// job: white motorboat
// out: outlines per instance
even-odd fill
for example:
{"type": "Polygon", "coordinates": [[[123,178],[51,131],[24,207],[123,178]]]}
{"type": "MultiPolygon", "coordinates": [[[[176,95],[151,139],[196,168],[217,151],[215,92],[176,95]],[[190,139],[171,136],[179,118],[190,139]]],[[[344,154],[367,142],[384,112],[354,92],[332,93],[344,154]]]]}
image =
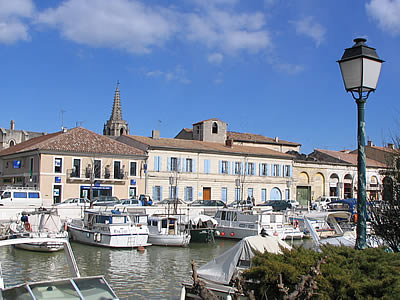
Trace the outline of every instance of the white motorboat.
{"type": "Polygon", "coordinates": [[[242,239],[249,236],[253,236],[258,235],[263,228],[267,234],[272,236],[276,236],[283,240],[294,239],[301,239],[304,235],[302,231],[298,228],[286,221],[286,214],[279,212],[274,212],[270,210],[266,211],[262,211],[258,213],[254,211],[248,210],[221,209],[216,212],[215,218],[218,223],[217,229],[219,232],[219,238],[242,239]]]}
{"type": "Polygon", "coordinates": [[[186,246],[189,244],[191,236],[189,230],[187,230],[183,224],[183,222],[179,222],[179,217],[171,215],[153,215],[148,217],[149,237],[149,241],[152,245],[167,246],[186,246]]]}
{"type": "MultiPolygon", "coordinates": [[[[254,256],[256,251],[262,253],[266,252],[278,254],[282,253],[282,249],[286,249],[290,250],[291,246],[284,241],[274,236],[258,235],[244,238],[234,246],[209,262],[202,266],[197,271],[197,277],[204,283],[206,288],[210,291],[219,299],[226,299],[236,297],[235,299],[243,299],[244,295],[240,295],[237,289],[233,284],[235,276],[239,276],[245,270],[250,268],[251,264],[251,260],[254,256]]],[[[194,282],[184,282],[180,299],[199,299],[194,282]]]]}
{"type": "Polygon", "coordinates": [[[27,243],[17,244],[15,247],[27,250],[45,252],[52,252],[62,250],[64,245],[63,239],[68,239],[68,235],[66,223],[62,222],[60,217],[55,210],[36,209],[35,211],[27,212],[22,212],[18,221],[9,223],[9,233],[8,238],[46,238],[44,237],[62,239],[56,242],[36,243],[27,243]]]}
{"type": "Polygon", "coordinates": [[[92,245],[117,248],[124,248],[141,247],[149,246],[148,240],[149,236],[149,231],[147,225],[147,215],[143,214],[139,214],[133,215],[126,212],[121,212],[118,210],[101,211],[97,210],[85,210],[83,220],[79,219],[72,220],[68,225],[68,230],[70,233],[71,239],[78,242],[92,245]]]}
{"type": "MultiPolygon", "coordinates": [[[[118,299],[118,297],[107,282],[104,276],[81,277],[72,249],[67,239],[63,239],[63,248],[66,256],[66,260],[70,271],[71,277],[54,280],[41,280],[34,282],[29,282],[5,288],[3,275],[0,271],[0,299],[8,300],[23,299],[33,299],[37,300],[52,299],[89,299],[93,300],[110,299],[118,299]]],[[[56,238],[31,238],[19,238],[4,240],[0,241],[0,246],[15,246],[25,244],[41,244],[45,243],[50,244],[60,241],[56,238]]]]}

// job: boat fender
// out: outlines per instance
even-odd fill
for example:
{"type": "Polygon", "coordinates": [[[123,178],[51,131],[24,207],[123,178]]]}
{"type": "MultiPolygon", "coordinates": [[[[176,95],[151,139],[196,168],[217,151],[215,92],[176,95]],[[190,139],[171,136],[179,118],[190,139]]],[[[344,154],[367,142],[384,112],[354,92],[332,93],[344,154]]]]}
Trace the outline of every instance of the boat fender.
{"type": "Polygon", "coordinates": [[[225,236],[225,232],[221,232],[220,234],[221,236],[225,236]]]}
{"type": "Polygon", "coordinates": [[[28,222],[27,221],[24,225],[25,230],[28,231],[32,231],[31,224],[28,222]]]}
{"type": "Polygon", "coordinates": [[[186,296],[185,286],[182,286],[180,297],[180,300],[185,300],[186,296]]]}
{"type": "Polygon", "coordinates": [[[232,232],[231,231],[230,236],[234,237],[232,236],[235,236],[235,234],[236,233],[232,232]]]}
{"type": "Polygon", "coordinates": [[[68,227],[68,226],[67,222],[64,222],[64,231],[67,231],[68,227]]]}
{"type": "Polygon", "coordinates": [[[215,231],[215,235],[218,236],[222,234],[218,231],[215,231]]]}

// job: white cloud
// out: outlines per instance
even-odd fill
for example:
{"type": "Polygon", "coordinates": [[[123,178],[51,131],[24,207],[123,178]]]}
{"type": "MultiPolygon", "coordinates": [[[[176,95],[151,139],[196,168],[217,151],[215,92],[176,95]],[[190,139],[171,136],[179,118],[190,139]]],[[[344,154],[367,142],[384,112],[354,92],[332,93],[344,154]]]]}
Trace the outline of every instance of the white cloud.
{"type": "Polygon", "coordinates": [[[209,63],[218,65],[222,63],[224,56],[220,53],[215,53],[208,55],[208,61],[209,63]]]}
{"type": "Polygon", "coordinates": [[[0,43],[12,44],[20,40],[24,40],[25,41],[30,40],[29,29],[28,25],[24,24],[24,19],[32,17],[35,10],[34,6],[31,0],[0,0],[0,43]]]}
{"type": "Polygon", "coordinates": [[[133,53],[141,54],[151,52],[153,46],[161,46],[171,38],[176,29],[174,18],[175,14],[170,10],[165,8],[154,6],[147,6],[138,1],[118,0],[108,1],[110,0],[68,0],[55,9],[50,8],[41,13],[37,19],[37,23],[55,27],[59,29],[64,37],[81,44],[98,47],[107,47],[123,49],[133,53]]]}
{"type": "Polygon", "coordinates": [[[175,81],[184,84],[189,84],[192,82],[186,77],[186,73],[182,66],[178,65],[173,70],[164,72],[165,71],[158,70],[150,71],[146,72],[146,76],[152,78],[163,78],[167,81],[175,81]]]}
{"type": "Polygon", "coordinates": [[[299,34],[304,35],[313,39],[318,47],[324,40],[325,38],[326,29],[320,24],[315,21],[314,21],[313,17],[306,17],[304,19],[292,22],[296,27],[296,31],[298,35],[299,34]]]}
{"type": "Polygon", "coordinates": [[[366,4],[366,8],[367,14],[377,21],[378,25],[381,29],[386,30],[392,33],[392,34],[396,34],[400,33],[400,17],[399,19],[400,11],[400,0],[372,0],[366,4]]]}
{"type": "Polygon", "coordinates": [[[258,12],[254,13],[237,13],[228,8],[224,10],[219,7],[213,6],[204,6],[202,10],[192,14],[187,14],[187,36],[189,40],[199,42],[212,49],[215,49],[228,54],[234,54],[241,50],[245,50],[251,53],[256,53],[263,49],[268,48],[271,44],[269,32],[265,28],[265,22],[264,15],[258,12]]]}

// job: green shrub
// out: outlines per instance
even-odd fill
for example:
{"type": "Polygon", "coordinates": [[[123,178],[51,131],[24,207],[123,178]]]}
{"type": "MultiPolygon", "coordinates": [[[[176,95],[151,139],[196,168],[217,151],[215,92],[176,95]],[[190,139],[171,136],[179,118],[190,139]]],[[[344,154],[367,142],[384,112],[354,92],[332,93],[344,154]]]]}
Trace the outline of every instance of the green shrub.
{"type": "MultiPolygon", "coordinates": [[[[323,246],[322,253],[300,247],[290,251],[284,251],[284,255],[277,255],[269,253],[257,254],[252,261],[252,267],[243,274],[244,278],[252,283],[247,288],[254,290],[257,299],[283,299],[284,293],[279,289],[278,284],[281,276],[283,285],[288,289],[287,294],[291,294],[306,275],[313,275],[312,269],[320,263],[320,273],[313,277],[316,287],[310,286],[310,280],[306,286],[312,293],[311,299],[400,299],[400,253],[387,253],[384,249],[376,248],[371,248],[359,251],[348,247],[323,246]]],[[[305,293],[300,293],[295,299],[306,299],[305,293]]]]}

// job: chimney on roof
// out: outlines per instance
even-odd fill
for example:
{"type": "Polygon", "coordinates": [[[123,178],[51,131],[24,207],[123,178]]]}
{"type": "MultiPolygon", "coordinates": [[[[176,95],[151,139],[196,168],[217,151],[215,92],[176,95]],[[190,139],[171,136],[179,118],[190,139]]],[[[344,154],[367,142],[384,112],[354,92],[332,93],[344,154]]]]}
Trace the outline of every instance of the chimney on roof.
{"type": "Polygon", "coordinates": [[[388,143],[387,148],[391,149],[395,149],[394,144],[392,143],[388,143]]]}
{"type": "Polygon", "coordinates": [[[160,131],[158,130],[152,130],[152,138],[155,139],[160,139],[160,131]]]}
{"type": "Polygon", "coordinates": [[[277,137],[275,137],[275,141],[276,143],[279,142],[279,138],[277,137]]]}
{"type": "Polygon", "coordinates": [[[11,120],[10,125],[10,130],[15,130],[15,121],[13,120],[11,120]]]}
{"type": "Polygon", "coordinates": [[[375,146],[374,145],[372,141],[368,141],[368,146],[373,147],[371,146],[375,146]]]}
{"type": "Polygon", "coordinates": [[[233,140],[231,139],[226,139],[225,143],[227,147],[232,147],[233,145],[233,140]]]}

